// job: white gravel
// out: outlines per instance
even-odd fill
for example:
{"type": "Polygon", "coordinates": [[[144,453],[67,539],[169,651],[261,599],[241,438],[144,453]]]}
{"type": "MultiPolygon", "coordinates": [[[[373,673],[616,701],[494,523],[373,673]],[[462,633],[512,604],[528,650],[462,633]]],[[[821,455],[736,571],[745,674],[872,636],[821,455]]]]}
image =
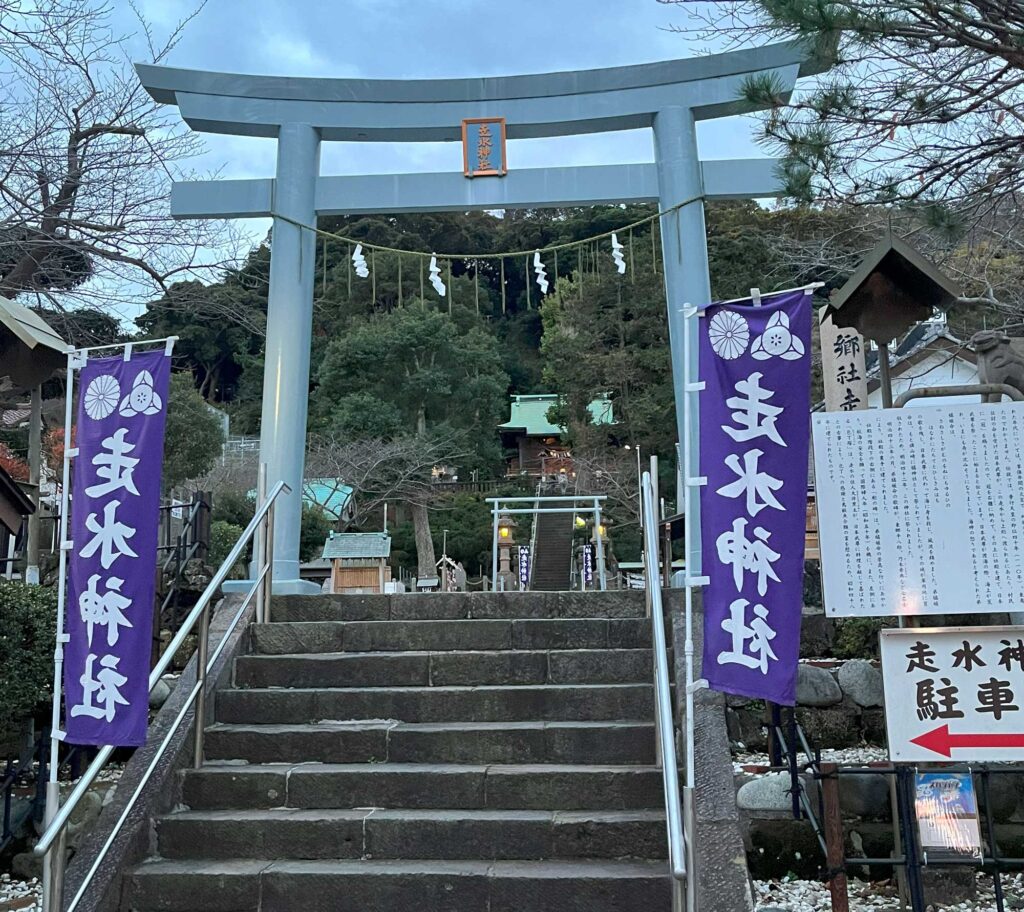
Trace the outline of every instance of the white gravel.
{"type": "MultiPolygon", "coordinates": [[[[755,881],[755,910],[781,909],[787,912],[828,912],[831,908],[830,895],[826,885],[819,882],[793,879],[778,881],[755,881]]],[[[871,884],[850,878],[848,890],[851,912],[895,912],[901,908],[899,898],[894,887],[887,882],[871,884]]],[[[978,873],[978,900],[943,907],[945,912],[995,912],[996,908],[992,877],[978,873]]],[[[1008,911],[1021,908],[1024,901],[1024,873],[1003,873],[1002,880],[1005,907],[1008,911]]]]}
{"type": "MultiPolygon", "coordinates": [[[[885,762],[888,758],[886,749],[882,747],[866,746],[861,746],[852,748],[834,749],[822,749],[821,754],[822,761],[859,765],[875,762],[885,762]]],[[[766,753],[739,751],[733,755],[733,768],[735,774],[750,773],[743,766],[770,766],[770,759],[766,753]]],[[[798,761],[803,764],[809,759],[801,751],[798,755],[798,761]]]]}
{"type": "Polygon", "coordinates": [[[18,912],[40,912],[42,886],[35,877],[29,881],[13,879],[11,875],[6,873],[0,876],[0,910],[18,910],[18,912]]]}
{"type": "MultiPolygon", "coordinates": [[[[828,887],[822,882],[794,879],[767,881],[754,881],[755,895],[755,909],[759,912],[776,909],[792,912],[830,912],[831,905],[828,887]]],[[[887,882],[868,883],[851,878],[848,886],[851,912],[897,912],[901,907],[895,888],[887,882]]],[[[0,911],[41,912],[41,884],[34,878],[27,882],[12,878],[8,873],[0,876],[0,911]]],[[[996,912],[992,878],[988,875],[978,874],[978,900],[945,907],[946,912],[996,912]]],[[[1005,905],[1008,911],[1021,908],[1024,903],[1024,873],[1009,874],[1004,872],[1002,879],[1005,905]]]]}

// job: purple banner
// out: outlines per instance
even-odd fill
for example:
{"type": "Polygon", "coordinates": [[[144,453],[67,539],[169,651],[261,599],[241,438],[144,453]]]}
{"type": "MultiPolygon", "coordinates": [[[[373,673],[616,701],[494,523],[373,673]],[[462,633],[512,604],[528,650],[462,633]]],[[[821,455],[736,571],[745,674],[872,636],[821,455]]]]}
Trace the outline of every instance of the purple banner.
{"type": "Polygon", "coordinates": [[[794,704],[801,623],[810,429],[810,361],[811,295],[801,290],[763,296],[760,307],[747,301],[709,307],[700,320],[700,379],[706,384],[700,395],[700,474],[708,479],[701,492],[702,573],[710,580],[704,590],[704,644],[702,674],[713,689],[786,704],[794,704]]]}
{"type": "Polygon", "coordinates": [[[594,564],[593,555],[593,545],[588,543],[583,546],[583,575],[585,584],[590,585],[593,581],[593,568],[594,564]]]}
{"type": "Polygon", "coordinates": [[[66,621],[69,640],[66,644],[64,674],[67,740],[73,744],[135,746],[144,744],[146,732],[161,476],[170,358],[162,351],[90,360],[81,371],[73,473],[70,539],[74,545],[70,558],[66,621]]]}
{"type": "Polygon", "coordinates": [[[519,580],[522,588],[526,589],[530,580],[530,550],[529,546],[519,546],[518,563],[519,580]]]}

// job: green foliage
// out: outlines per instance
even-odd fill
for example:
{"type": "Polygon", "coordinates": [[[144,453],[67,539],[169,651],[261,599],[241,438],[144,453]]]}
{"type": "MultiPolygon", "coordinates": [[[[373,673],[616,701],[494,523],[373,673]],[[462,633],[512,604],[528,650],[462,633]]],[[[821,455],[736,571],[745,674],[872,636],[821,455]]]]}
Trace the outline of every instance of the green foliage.
{"type": "Polygon", "coordinates": [[[175,358],[186,362],[194,376],[195,384],[203,398],[210,403],[228,400],[235,396],[244,367],[261,349],[266,306],[265,298],[244,284],[236,274],[229,274],[221,285],[208,285],[198,282],[184,282],[173,285],[164,297],[148,305],[147,310],[136,322],[145,335],[153,338],[176,335],[175,358]]]}
{"type": "Polygon", "coordinates": [[[81,307],[72,310],[37,308],[37,312],[61,337],[65,342],[76,347],[104,345],[122,342],[127,338],[118,319],[106,312],[91,307],[81,307]]]}
{"type": "Polygon", "coordinates": [[[491,510],[483,495],[464,493],[458,493],[447,499],[435,515],[433,526],[433,535],[436,552],[440,556],[444,538],[443,531],[447,529],[447,552],[449,557],[461,563],[471,575],[476,575],[478,565],[487,564],[490,560],[493,530],[491,510]]]}
{"type": "Polygon", "coordinates": [[[319,508],[308,504],[304,504],[302,513],[300,537],[300,560],[307,561],[316,559],[321,556],[325,542],[331,530],[334,526],[332,519],[319,508]]]}
{"type": "Polygon", "coordinates": [[[196,391],[189,374],[174,374],[171,378],[166,424],[163,479],[165,489],[170,490],[190,479],[197,478],[211,469],[221,455],[224,437],[221,422],[196,391]]]}
{"type": "MultiPolygon", "coordinates": [[[[350,434],[358,430],[380,429],[391,424],[393,437],[399,427],[407,433],[421,433],[444,424],[454,429],[496,427],[505,408],[508,380],[501,367],[501,360],[496,341],[477,321],[457,319],[417,304],[391,312],[354,320],[348,331],[334,339],[327,347],[318,374],[319,385],[312,402],[320,426],[340,425],[350,434]]],[[[476,434],[476,465],[465,466],[463,470],[493,462],[498,454],[496,434],[476,434]]]]}
{"type": "MultiPolygon", "coordinates": [[[[217,492],[214,500],[211,515],[212,520],[211,527],[219,525],[223,530],[236,530],[224,550],[215,566],[222,562],[230,549],[252,519],[255,512],[255,501],[244,493],[233,491],[217,492]]],[[[300,533],[300,560],[306,561],[318,558],[322,552],[324,543],[335,522],[319,507],[303,503],[300,533]]],[[[211,555],[214,550],[211,543],[211,555]]]]}
{"type": "Polygon", "coordinates": [[[389,439],[402,433],[404,425],[403,416],[396,405],[367,392],[353,392],[340,396],[329,408],[329,412],[325,419],[325,430],[329,435],[348,440],[389,439]]]}
{"type": "Polygon", "coordinates": [[[211,515],[213,522],[220,521],[235,525],[241,529],[245,528],[253,517],[255,509],[253,499],[241,492],[228,490],[221,492],[217,492],[213,500],[211,515]]]}
{"type": "MultiPolygon", "coordinates": [[[[218,568],[224,562],[244,531],[244,526],[218,519],[211,522],[210,533],[210,540],[207,561],[213,568],[218,568]]],[[[247,558],[243,556],[229,574],[229,578],[238,578],[244,574],[247,558]]],[[[247,554],[251,554],[251,549],[247,549],[247,554]]]]}
{"type": "Polygon", "coordinates": [[[877,658],[879,653],[879,630],[897,625],[893,618],[844,618],[836,621],[836,631],[832,649],[833,655],[841,659],[864,658],[877,658]]]}
{"type": "Polygon", "coordinates": [[[29,716],[52,695],[53,659],[57,600],[55,589],[12,582],[0,582],[0,730],[7,730],[29,716]]]}

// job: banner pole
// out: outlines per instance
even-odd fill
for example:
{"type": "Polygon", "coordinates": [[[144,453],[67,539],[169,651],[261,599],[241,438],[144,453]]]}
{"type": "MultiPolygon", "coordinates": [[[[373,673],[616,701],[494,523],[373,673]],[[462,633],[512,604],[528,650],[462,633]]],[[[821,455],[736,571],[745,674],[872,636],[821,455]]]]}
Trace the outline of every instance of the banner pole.
{"type": "MultiPolygon", "coordinates": [[[[44,822],[47,826],[59,810],[60,796],[58,779],[59,767],[59,745],[63,738],[60,723],[64,647],[67,637],[65,630],[67,555],[72,543],[68,541],[70,494],[71,460],[75,454],[72,443],[73,399],[75,370],[80,366],[80,353],[70,348],[67,353],[64,436],[64,447],[58,542],[59,551],[58,596],[54,658],[54,671],[50,739],[50,753],[44,822]]],[[[46,863],[43,870],[43,909],[49,909],[53,904],[53,894],[60,886],[54,883],[54,864],[46,863]]]]}
{"type": "MultiPolygon", "coordinates": [[[[698,497],[690,498],[688,489],[696,480],[688,476],[691,470],[691,435],[687,432],[683,437],[683,458],[682,463],[685,512],[684,520],[685,640],[684,646],[686,678],[685,698],[686,716],[686,789],[693,790],[695,783],[695,746],[693,642],[693,584],[692,547],[693,525],[700,521],[699,510],[690,510],[691,506],[699,504],[698,497]]],[[[691,349],[692,321],[697,318],[697,310],[687,304],[682,308],[684,336],[683,347],[683,371],[685,380],[684,411],[684,427],[689,428],[693,413],[691,397],[699,391],[699,382],[692,381],[691,349]]],[[[688,841],[693,841],[695,833],[687,833],[688,841]]],[[[689,877],[695,877],[692,869],[689,877]]]]}

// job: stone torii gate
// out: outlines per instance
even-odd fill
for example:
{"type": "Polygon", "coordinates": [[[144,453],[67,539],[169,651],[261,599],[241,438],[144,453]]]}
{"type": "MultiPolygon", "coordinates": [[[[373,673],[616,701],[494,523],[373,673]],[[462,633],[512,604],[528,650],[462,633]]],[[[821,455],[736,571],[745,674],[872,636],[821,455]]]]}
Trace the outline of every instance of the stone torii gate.
{"type": "MultiPolygon", "coordinates": [[[[138,64],[136,68],[143,85],[157,102],[178,105],[185,122],[198,131],[278,139],[276,178],[175,183],[172,189],[172,214],[179,219],[273,217],[260,456],[272,481],[284,480],[293,491],[276,509],[273,574],[275,591],[301,591],[298,555],[308,393],[316,234],[299,226],[315,226],[318,215],[583,206],[624,202],[656,202],[664,211],[694,198],[661,221],[678,439],[690,434],[692,459],[696,457],[696,414],[687,425],[683,405],[688,382],[684,364],[696,365],[696,333],[690,333],[691,359],[684,359],[684,302],[700,306],[711,302],[702,198],[713,199],[769,197],[781,192],[774,159],[699,161],[695,122],[754,110],[741,96],[748,78],[769,75],[785,99],[800,77],[821,72],[825,66],[796,41],[711,56],[624,67],[509,77],[429,80],[370,80],[248,76],[138,64]],[[461,140],[464,119],[504,117],[509,140],[643,128],[654,130],[655,163],[510,170],[506,176],[468,179],[460,172],[333,177],[319,175],[322,141],[424,142],[461,140]]],[[[697,488],[686,487],[686,513],[697,518],[697,488]]],[[[699,569],[699,535],[690,557],[699,569]]]]}

